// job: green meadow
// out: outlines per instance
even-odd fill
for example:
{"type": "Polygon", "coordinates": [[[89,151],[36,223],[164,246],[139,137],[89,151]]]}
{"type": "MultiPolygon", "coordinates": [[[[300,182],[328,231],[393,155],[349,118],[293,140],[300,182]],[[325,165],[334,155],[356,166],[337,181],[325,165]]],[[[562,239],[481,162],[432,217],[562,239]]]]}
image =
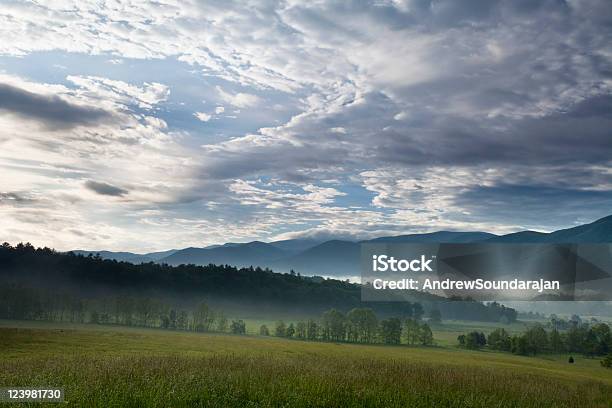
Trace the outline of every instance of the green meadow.
{"type": "Polygon", "coordinates": [[[612,371],[602,368],[598,360],[576,356],[576,364],[567,364],[567,356],[525,357],[488,351],[469,351],[453,347],[448,339],[464,326],[460,321],[436,328],[433,337],[446,339],[436,347],[419,347],[310,342],[269,337],[210,334],[108,326],[0,321],[0,386],[64,387],[67,406],[108,407],[219,407],[363,407],[367,406],[408,407],[612,407],[612,371]]]}

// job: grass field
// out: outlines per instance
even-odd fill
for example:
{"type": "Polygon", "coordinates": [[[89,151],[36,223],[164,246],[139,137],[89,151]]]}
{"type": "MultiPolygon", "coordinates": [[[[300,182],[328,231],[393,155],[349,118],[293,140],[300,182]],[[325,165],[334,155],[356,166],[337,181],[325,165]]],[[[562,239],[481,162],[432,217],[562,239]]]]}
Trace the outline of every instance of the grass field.
{"type": "Polygon", "coordinates": [[[90,325],[60,325],[49,323],[0,321],[0,386],[53,386],[65,388],[68,406],[108,407],[181,406],[342,407],[346,406],[451,407],[612,407],[612,371],[600,367],[598,360],[577,357],[575,365],[566,364],[566,356],[539,358],[521,357],[503,353],[466,351],[451,347],[418,348],[307,342],[264,337],[205,334],[90,325]]]}

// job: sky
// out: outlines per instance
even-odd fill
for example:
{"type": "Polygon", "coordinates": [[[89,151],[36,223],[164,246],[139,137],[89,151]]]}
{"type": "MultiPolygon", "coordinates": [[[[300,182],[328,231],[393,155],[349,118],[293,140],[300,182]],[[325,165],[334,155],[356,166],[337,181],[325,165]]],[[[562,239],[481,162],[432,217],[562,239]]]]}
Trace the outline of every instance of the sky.
{"type": "Polygon", "coordinates": [[[284,1],[228,1],[160,0],[155,2],[67,0],[23,1],[3,0],[0,11],[0,240],[66,249],[151,251],[228,242],[267,241],[300,237],[354,239],[442,230],[486,231],[504,233],[527,229],[547,231],[579,225],[612,214],[612,8],[607,0],[494,0],[284,1]]]}

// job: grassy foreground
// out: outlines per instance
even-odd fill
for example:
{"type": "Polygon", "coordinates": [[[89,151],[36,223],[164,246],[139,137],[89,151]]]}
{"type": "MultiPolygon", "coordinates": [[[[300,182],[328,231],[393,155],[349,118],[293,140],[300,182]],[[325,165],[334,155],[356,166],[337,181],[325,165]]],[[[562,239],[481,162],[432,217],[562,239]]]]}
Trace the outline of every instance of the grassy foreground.
{"type": "Polygon", "coordinates": [[[0,386],[56,386],[65,388],[68,406],[108,407],[178,406],[183,407],[251,406],[324,407],[367,406],[430,407],[612,407],[612,373],[599,367],[597,360],[578,358],[576,364],[570,365],[560,358],[530,358],[490,352],[473,352],[451,348],[417,348],[305,342],[272,338],[191,333],[95,326],[58,327],[49,324],[34,328],[11,328],[4,322],[0,327],[0,386]]]}

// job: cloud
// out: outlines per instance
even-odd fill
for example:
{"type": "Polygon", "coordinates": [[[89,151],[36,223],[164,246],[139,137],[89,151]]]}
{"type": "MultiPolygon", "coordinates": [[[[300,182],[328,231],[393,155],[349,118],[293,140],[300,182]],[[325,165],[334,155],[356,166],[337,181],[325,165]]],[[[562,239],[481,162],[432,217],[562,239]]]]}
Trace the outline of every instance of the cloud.
{"type": "MultiPolygon", "coordinates": [[[[44,210],[19,217],[6,205],[1,207],[15,237],[32,228],[24,220],[55,219],[39,233],[59,230],[60,226],[90,233],[78,223],[96,226],[98,243],[136,247],[156,246],[139,236],[155,237],[193,245],[218,241],[307,235],[354,237],[437,229],[457,229],[510,231],[526,227],[547,230],[607,215],[612,187],[609,130],[612,126],[612,49],[609,41],[612,17],[607,1],[491,1],[253,2],[246,8],[236,2],[167,1],[161,7],[141,1],[126,9],[110,2],[95,5],[85,2],[9,3],[0,13],[3,35],[0,54],[35,61],[61,62],[69,76],[61,80],[4,80],[0,81],[36,95],[53,95],[73,107],[95,107],[111,114],[112,118],[83,119],[87,126],[55,125],[41,130],[12,113],[0,118],[0,159],[7,191],[36,191],[51,198],[44,210]],[[120,180],[130,191],[119,200],[103,200],[105,218],[94,219],[85,203],[66,204],[55,192],[77,197],[87,180],[120,180]],[[200,112],[202,98],[211,103],[210,113],[200,112]],[[241,113],[230,122],[223,112],[241,113]],[[28,157],[31,162],[14,162],[14,157],[28,157]],[[194,126],[193,117],[210,123],[194,126]],[[108,64],[109,59],[122,60],[122,64],[108,64]]],[[[67,232],[64,245],[77,241],[67,232]]]]}
{"type": "Polygon", "coordinates": [[[111,117],[110,113],[104,110],[90,106],[74,104],[67,101],[55,95],[48,95],[35,93],[7,84],[0,84],[0,110],[12,113],[24,118],[37,121],[50,128],[64,129],[82,125],[94,124],[111,117]]]}
{"type": "Polygon", "coordinates": [[[18,192],[0,192],[0,204],[11,205],[18,205],[31,203],[35,202],[36,199],[25,194],[18,192]]]}
{"type": "MultiPolygon", "coordinates": [[[[11,243],[21,240],[51,244],[62,249],[72,248],[89,243],[94,247],[129,246],[142,241],[139,237],[147,228],[137,226],[144,211],[183,201],[198,194],[189,191],[195,183],[196,162],[188,156],[187,150],[175,142],[174,137],[180,138],[169,130],[166,122],[150,112],[143,113],[142,108],[130,98],[125,97],[125,89],[72,86],[28,81],[18,77],[3,75],[0,81],[31,92],[48,95],[53,94],[77,106],[102,106],[112,119],[69,128],[41,127],[16,115],[0,115],[0,130],[8,138],[0,142],[0,166],[3,176],[0,216],[3,220],[1,232],[11,243]],[[100,200],[100,196],[121,199],[100,200]],[[83,231],[80,237],[72,231],[83,231]],[[111,180],[121,180],[120,186],[111,180]]],[[[140,87],[127,83],[133,90],[140,87]]]]}
{"type": "Polygon", "coordinates": [[[194,115],[197,119],[203,122],[208,122],[212,117],[213,116],[204,112],[195,112],[194,115]]]}
{"type": "Polygon", "coordinates": [[[102,182],[98,182],[91,180],[85,181],[85,187],[101,195],[104,195],[117,197],[121,197],[128,194],[128,191],[124,189],[102,182]]]}
{"type": "Polygon", "coordinates": [[[155,82],[149,83],[145,82],[140,87],[123,81],[94,76],[68,76],[67,80],[73,83],[81,88],[84,94],[94,95],[98,98],[102,98],[107,101],[111,100],[117,103],[134,105],[144,109],[150,109],[154,106],[166,100],[170,94],[170,90],[166,85],[155,82]]]}
{"type": "Polygon", "coordinates": [[[240,93],[233,94],[226,92],[219,86],[217,86],[216,89],[222,101],[239,108],[243,108],[252,107],[260,103],[261,99],[257,95],[246,93],[240,93]]]}

